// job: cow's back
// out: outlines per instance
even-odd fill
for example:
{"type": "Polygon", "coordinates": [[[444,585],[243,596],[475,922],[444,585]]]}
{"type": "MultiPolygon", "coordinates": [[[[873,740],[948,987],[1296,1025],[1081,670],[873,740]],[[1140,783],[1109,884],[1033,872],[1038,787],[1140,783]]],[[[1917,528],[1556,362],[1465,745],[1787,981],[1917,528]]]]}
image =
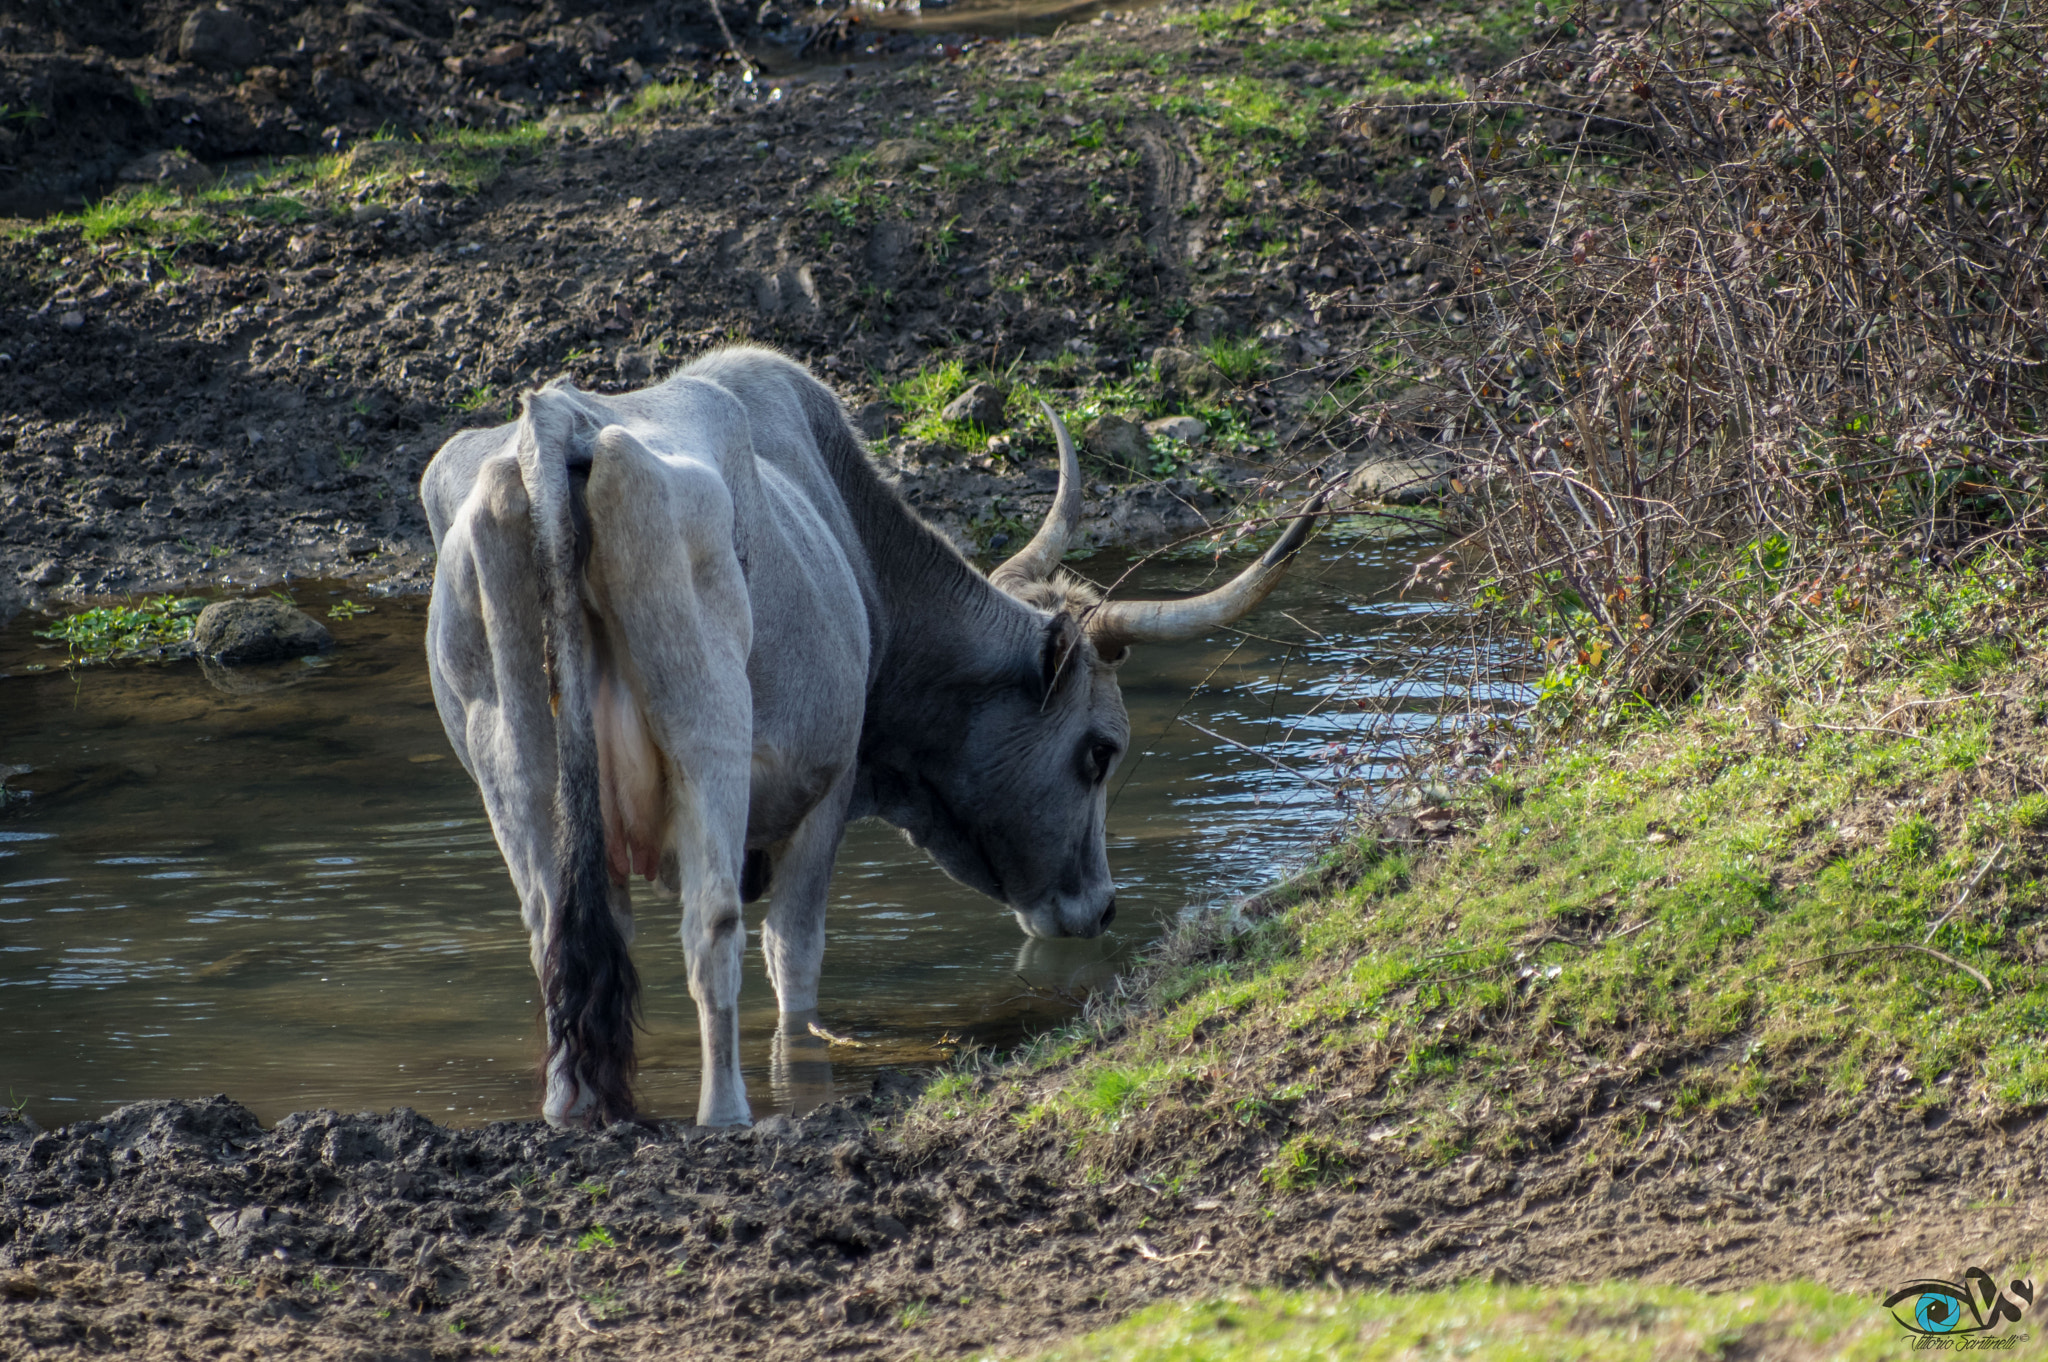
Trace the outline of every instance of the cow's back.
{"type": "MultiPolygon", "coordinates": [[[[422,493],[438,549],[475,494],[480,473],[492,459],[512,460],[537,427],[551,425],[571,447],[559,455],[573,466],[606,457],[600,435],[617,426],[653,461],[646,471],[692,489],[673,502],[702,509],[672,524],[658,523],[631,504],[592,505],[587,531],[593,542],[670,535],[688,541],[676,562],[729,563],[745,586],[743,604],[715,609],[746,615],[746,680],[752,699],[755,843],[777,841],[852,766],[874,648],[873,578],[819,443],[814,421],[825,410],[845,428],[834,397],[799,366],[772,352],[737,348],[707,356],[657,386],[623,395],[588,394],[559,383],[530,396],[522,422],[459,434],[444,445],[422,479],[422,493]],[[716,478],[725,496],[701,495],[706,478],[716,478]]],[[[626,581],[621,573],[588,599],[600,612],[631,613],[619,592],[643,589],[670,594],[687,590],[687,568],[675,568],[648,582],[626,581]]],[[[673,648],[672,638],[640,638],[614,628],[615,643],[657,658],[673,648]]]]}

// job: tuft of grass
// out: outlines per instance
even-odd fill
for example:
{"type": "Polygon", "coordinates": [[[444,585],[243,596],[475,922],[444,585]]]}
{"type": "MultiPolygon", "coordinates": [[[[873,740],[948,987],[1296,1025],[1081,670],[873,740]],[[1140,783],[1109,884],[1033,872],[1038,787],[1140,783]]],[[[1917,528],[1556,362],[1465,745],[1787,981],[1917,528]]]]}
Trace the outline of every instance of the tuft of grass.
{"type": "Polygon", "coordinates": [[[576,1242],[577,1252],[589,1252],[610,1251],[616,1249],[618,1245],[613,1233],[604,1225],[595,1225],[583,1233],[576,1242]]]}
{"type": "Polygon", "coordinates": [[[586,1305],[591,1316],[600,1321],[606,1321],[622,1317],[627,1311],[629,1306],[615,1287],[606,1287],[581,1294],[580,1298],[586,1305]]]}
{"type": "Polygon", "coordinates": [[[1246,386],[1267,375],[1271,369],[1271,360],[1262,342],[1253,338],[1233,338],[1217,337],[1202,346],[1202,354],[1231,382],[1239,386],[1246,386]]]}
{"type": "Polygon", "coordinates": [[[610,117],[615,124],[651,118],[679,110],[705,110],[712,106],[715,97],[711,87],[694,81],[685,80],[671,83],[651,83],[640,88],[629,103],[614,112],[610,117]]]}

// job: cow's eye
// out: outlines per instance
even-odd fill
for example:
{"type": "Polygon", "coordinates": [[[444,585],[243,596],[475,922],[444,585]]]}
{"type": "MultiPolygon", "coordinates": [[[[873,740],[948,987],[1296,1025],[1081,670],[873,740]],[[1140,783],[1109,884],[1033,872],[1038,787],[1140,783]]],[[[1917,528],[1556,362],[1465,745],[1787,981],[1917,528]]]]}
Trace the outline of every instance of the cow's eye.
{"type": "Polygon", "coordinates": [[[1087,748],[1084,769],[1090,784],[1100,784],[1107,777],[1119,754],[1119,748],[1113,743],[1098,740],[1091,742],[1087,748]]]}

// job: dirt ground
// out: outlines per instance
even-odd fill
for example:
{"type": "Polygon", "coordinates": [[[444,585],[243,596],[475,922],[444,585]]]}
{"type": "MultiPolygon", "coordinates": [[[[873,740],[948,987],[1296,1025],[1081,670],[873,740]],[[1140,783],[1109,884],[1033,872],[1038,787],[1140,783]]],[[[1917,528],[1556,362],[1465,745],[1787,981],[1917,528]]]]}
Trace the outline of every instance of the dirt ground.
{"type": "MultiPolygon", "coordinates": [[[[557,1132],[527,1121],[448,1131],[412,1114],[299,1113],[266,1132],[232,1101],[145,1103],[45,1134],[20,1121],[0,1131],[0,1353],[33,1358],[290,1356],[347,1359],[497,1356],[935,1357],[986,1349],[1008,1356],[1111,1321],[1151,1299],[1251,1282],[1421,1288],[1477,1277],[1542,1284],[1619,1276],[1713,1288],[1796,1276],[1880,1294],[1937,1265],[2003,1264],[2031,1257],[2048,1229],[2038,1175],[2048,1145],[2039,1122],[2006,1131],[1897,1118],[1877,1090],[1861,1116],[1816,1131],[1790,1111],[1769,1120],[1667,1129],[1620,1161],[1585,1153],[1668,1085],[1613,1076],[1576,1095],[1585,1113],[1547,1153],[1505,1162],[1475,1155],[1427,1170],[1391,1152],[1349,1192],[1272,1195],[1257,1181],[1258,1135],[1219,1141],[1203,1187],[1168,1186],[1140,1161],[1123,1178],[1077,1186],[1063,1152],[1007,1135],[927,1146],[901,1140],[899,1105],[909,1083],[790,1122],[779,1116],[741,1133],[621,1126],[599,1134],[557,1132]]],[[[1800,1356],[1793,1340],[1754,1340],[1748,1356],[1800,1356]]]]}
{"type": "MultiPolygon", "coordinates": [[[[1362,150],[1334,92],[1366,80],[1360,70],[1280,62],[1265,79],[1315,97],[1234,152],[1173,109],[1168,84],[1209,71],[1224,81],[1265,48],[1142,17],[1009,43],[858,37],[897,52],[745,82],[676,8],[434,7],[420,4],[247,6],[264,64],[223,71],[178,59],[182,8],[108,4],[20,6],[0,31],[0,204],[24,214],[144,188],[232,198],[185,218],[172,206],[104,231],[77,217],[18,220],[0,244],[0,603],[78,599],[177,584],[243,586],[283,575],[368,575],[417,589],[430,545],[413,489],[427,459],[452,429],[504,419],[520,388],[569,372],[590,389],[633,388],[707,347],[742,339],[782,346],[839,385],[904,494],[966,549],[989,548],[1042,514],[1053,479],[1043,435],[1000,455],[904,436],[905,410],[879,401],[892,384],[949,364],[1029,378],[1070,408],[1107,387],[1166,412],[1201,401],[1229,409],[1236,425],[1175,468],[1107,473],[1091,486],[1088,534],[1128,542],[1181,534],[1271,491],[1269,474],[1366,323],[1357,288],[1419,294],[1431,268],[1391,233],[1431,220],[1421,156],[1443,142],[1425,115],[1377,153],[1362,150]],[[1222,338],[1257,336],[1272,362],[1253,375],[1153,361],[1222,338]],[[263,161],[333,147],[329,161],[263,161]]],[[[1339,438],[1315,457],[1351,460],[1357,443],[1339,438]]],[[[781,26],[782,55],[811,30],[781,26]]]]}

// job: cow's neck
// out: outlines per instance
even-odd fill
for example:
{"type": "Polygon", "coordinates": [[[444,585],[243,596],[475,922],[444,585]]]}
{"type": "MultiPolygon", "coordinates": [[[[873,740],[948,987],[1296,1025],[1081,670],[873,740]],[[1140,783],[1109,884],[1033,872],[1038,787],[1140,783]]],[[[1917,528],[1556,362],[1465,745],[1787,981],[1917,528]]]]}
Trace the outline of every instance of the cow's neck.
{"type": "Polygon", "coordinates": [[[1044,621],[1041,613],[998,590],[882,482],[857,444],[828,451],[828,463],[850,514],[869,574],[870,608],[876,616],[860,771],[852,817],[876,815],[915,834],[929,811],[931,767],[957,754],[976,691],[1034,665],[1044,621]]]}
{"type": "Polygon", "coordinates": [[[879,605],[880,631],[873,657],[876,671],[913,663],[938,663],[944,671],[946,655],[965,649],[973,661],[986,663],[989,644],[998,640],[1028,647],[1042,617],[995,587],[938,533],[917,516],[879,476],[849,432],[844,441],[825,441],[826,463],[848,509],[872,582],[871,608],[879,605]]]}

